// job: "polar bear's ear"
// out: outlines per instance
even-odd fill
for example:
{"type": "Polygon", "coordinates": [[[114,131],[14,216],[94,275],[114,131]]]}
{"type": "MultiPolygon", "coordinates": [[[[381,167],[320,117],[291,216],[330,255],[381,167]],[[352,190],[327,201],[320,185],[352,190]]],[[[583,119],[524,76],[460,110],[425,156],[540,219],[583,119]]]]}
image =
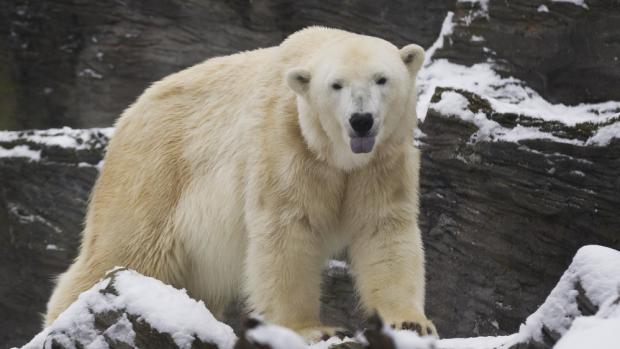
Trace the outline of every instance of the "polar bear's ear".
{"type": "Polygon", "coordinates": [[[300,68],[296,68],[289,70],[286,74],[286,82],[289,87],[299,95],[305,95],[309,88],[310,79],[311,77],[310,72],[304,69],[300,68]]]}
{"type": "Polygon", "coordinates": [[[425,52],[423,48],[418,45],[414,44],[410,44],[400,49],[400,54],[401,58],[407,67],[409,71],[412,75],[416,74],[420,69],[424,61],[425,52]]]}

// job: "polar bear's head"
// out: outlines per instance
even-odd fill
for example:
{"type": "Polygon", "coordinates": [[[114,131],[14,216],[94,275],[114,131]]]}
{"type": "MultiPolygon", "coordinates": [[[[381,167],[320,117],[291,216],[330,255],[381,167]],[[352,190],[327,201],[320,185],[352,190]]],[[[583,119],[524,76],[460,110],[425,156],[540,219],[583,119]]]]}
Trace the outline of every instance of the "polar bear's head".
{"type": "Polygon", "coordinates": [[[352,168],[362,166],[370,160],[377,147],[389,140],[409,134],[415,125],[415,104],[416,98],[415,83],[416,75],[424,61],[424,51],[420,46],[413,44],[399,49],[388,42],[377,38],[361,36],[340,40],[321,49],[306,66],[292,69],[286,73],[286,83],[297,95],[297,104],[302,132],[310,148],[320,153],[329,152],[337,165],[343,168],[352,168]]]}

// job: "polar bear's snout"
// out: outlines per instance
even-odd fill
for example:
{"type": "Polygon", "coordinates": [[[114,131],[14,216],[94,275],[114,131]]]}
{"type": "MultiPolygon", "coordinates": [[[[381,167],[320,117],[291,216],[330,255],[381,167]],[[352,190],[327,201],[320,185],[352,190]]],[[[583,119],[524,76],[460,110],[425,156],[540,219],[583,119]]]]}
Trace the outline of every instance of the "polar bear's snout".
{"type": "Polygon", "coordinates": [[[364,137],[368,136],[374,122],[373,117],[371,113],[353,113],[349,120],[351,126],[355,132],[357,137],[364,137]]]}
{"type": "Polygon", "coordinates": [[[375,137],[374,132],[372,132],[374,121],[373,115],[367,112],[363,113],[356,112],[352,114],[349,120],[349,123],[353,131],[350,137],[350,146],[353,153],[368,153],[372,151],[375,143],[375,137]]]}

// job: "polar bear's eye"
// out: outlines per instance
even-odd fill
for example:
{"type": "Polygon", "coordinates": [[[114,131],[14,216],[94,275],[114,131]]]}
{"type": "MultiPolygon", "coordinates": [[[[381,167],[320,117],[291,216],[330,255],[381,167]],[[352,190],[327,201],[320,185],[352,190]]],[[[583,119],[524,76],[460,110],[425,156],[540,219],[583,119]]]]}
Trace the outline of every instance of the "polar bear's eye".
{"type": "Polygon", "coordinates": [[[331,85],[332,89],[337,90],[338,90],[342,89],[342,85],[339,83],[334,83],[331,85]]]}
{"type": "Polygon", "coordinates": [[[388,79],[384,77],[380,77],[380,78],[376,80],[376,82],[378,85],[382,85],[386,84],[387,80],[388,79]]]}

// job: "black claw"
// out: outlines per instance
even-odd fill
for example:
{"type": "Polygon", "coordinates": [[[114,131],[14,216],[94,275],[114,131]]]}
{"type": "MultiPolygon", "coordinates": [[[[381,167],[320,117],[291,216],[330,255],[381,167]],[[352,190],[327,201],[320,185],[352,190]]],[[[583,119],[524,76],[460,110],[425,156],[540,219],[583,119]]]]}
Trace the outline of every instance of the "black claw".
{"type": "Polygon", "coordinates": [[[352,332],[348,330],[344,329],[346,330],[339,330],[335,332],[335,334],[338,338],[342,340],[343,339],[346,337],[352,338],[354,336],[352,332]]]}
{"type": "Polygon", "coordinates": [[[322,342],[323,341],[326,341],[330,339],[332,337],[329,334],[325,333],[323,333],[321,337],[322,342]]]}
{"type": "Polygon", "coordinates": [[[261,325],[261,321],[255,318],[249,317],[251,318],[248,318],[244,321],[244,325],[246,329],[252,329],[257,327],[257,326],[261,325]]]}
{"type": "Polygon", "coordinates": [[[433,333],[433,332],[432,328],[427,326],[426,331],[427,329],[427,334],[430,335],[434,334],[433,333]]]}
{"type": "Polygon", "coordinates": [[[416,323],[415,324],[415,330],[418,334],[419,335],[421,336],[422,334],[422,326],[420,324],[416,323]]]}

